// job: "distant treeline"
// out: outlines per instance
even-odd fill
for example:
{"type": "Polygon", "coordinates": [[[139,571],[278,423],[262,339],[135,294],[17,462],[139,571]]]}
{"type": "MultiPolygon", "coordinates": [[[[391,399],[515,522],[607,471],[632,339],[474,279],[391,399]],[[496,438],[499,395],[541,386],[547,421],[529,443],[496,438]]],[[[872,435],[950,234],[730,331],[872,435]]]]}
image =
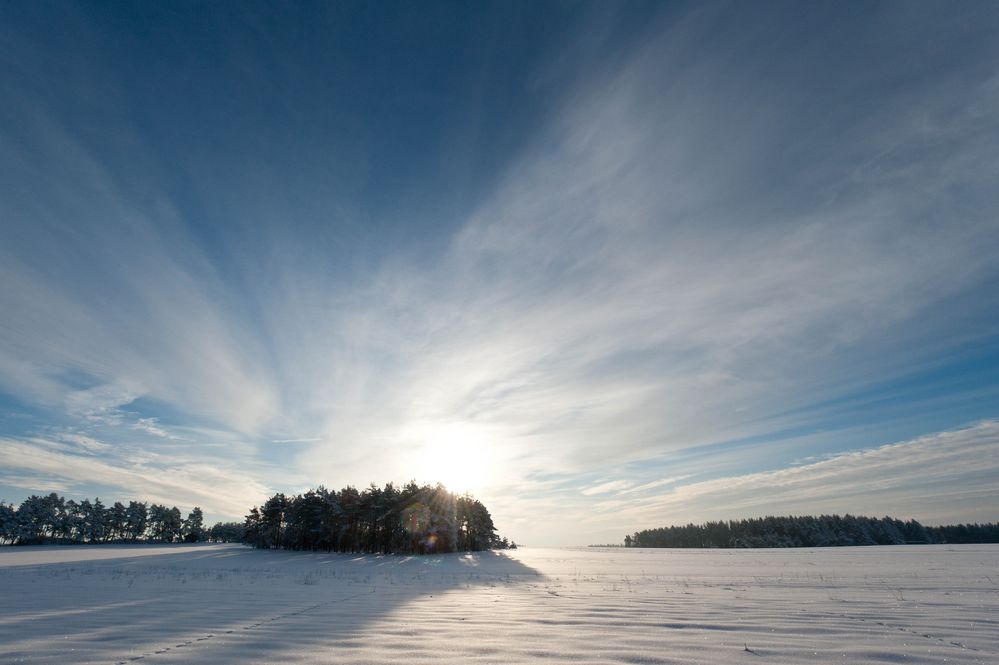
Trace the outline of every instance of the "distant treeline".
{"type": "Polygon", "coordinates": [[[814,547],[913,544],[940,544],[999,543],[999,524],[993,523],[930,527],[913,520],[905,521],[889,517],[874,518],[848,515],[806,516],[778,516],[675,526],[644,530],[625,537],[624,547],[685,548],[747,548],[814,547]]]}
{"type": "Polygon", "coordinates": [[[196,507],[184,518],[179,508],[130,500],[127,505],[119,502],[107,507],[99,499],[75,501],[53,493],[43,496],[33,495],[27,498],[18,507],[0,502],[0,544],[85,543],[157,542],[164,543],[179,542],[220,541],[224,532],[219,525],[205,529],[201,507],[196,507]]]}
{"type": "Polygon", "coordinates": [[[361,491],[349,486],[337,492],[321,487],[296,496],[274,495],[262,506],[253,508],[245,520],[245,541],[257,547],[366,553],[400,553],[417,554],[494,549],[515,548],[515,544],[497,536],[491,516],[483,504],[472,497],[453,494],[441,485],[431,486],[411,482],[399,488],[390,482],[382,489],[373,484],[361,491]]]}
{"type": "Polygon", "coordinates": [[[449,492],[441,485],[421,487],[413,481],[398,489],[391,482],[383,488],[372,485],[360,491],[350,486],[336,492],[321,487],[296,496],[274,495],[262,507],[253,507],[243,523],[221,522],[206,528],[201,507],[196,507],[184,518],[179,508],[137,501],[106,506],[98,499],[68,500],[54,493],[30,496],[17,506],[0,502],[0,544],[86,544],[153,542],[242,542],[255,547],[366,553],[426,553],[515,548],[516,544],[498,536],[490,514],[481,501],[449,492]]]}

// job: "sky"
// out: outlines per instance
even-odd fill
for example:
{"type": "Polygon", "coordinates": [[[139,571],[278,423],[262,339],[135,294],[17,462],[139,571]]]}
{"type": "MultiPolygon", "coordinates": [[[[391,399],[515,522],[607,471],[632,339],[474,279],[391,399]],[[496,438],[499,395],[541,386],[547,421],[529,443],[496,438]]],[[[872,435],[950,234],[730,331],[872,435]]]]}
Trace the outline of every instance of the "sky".
{"type": "Polygon", "coordinates": [[[617,543],[634,530],[676,523],[775,514],[847,513],[911,517],[932,524],[999,519],[999,5],[992,3],[557,3],[32,3],[0,5],[0,499],[14,503],[41,492],[203,507],[208,520],[238,520],[273,492],[416,480],[471,492],[488,506],[501,533],[529,546],[617,543]]]}

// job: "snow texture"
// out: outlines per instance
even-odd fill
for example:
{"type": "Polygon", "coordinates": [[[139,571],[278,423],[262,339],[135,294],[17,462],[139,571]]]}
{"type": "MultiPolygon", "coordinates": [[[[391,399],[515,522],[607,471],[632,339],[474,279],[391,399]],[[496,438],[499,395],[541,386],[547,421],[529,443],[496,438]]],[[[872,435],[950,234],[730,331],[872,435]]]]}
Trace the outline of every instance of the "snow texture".
{"type": "Polygon", "coordinates": [[[627,663],[649,665],[663,663],[774,664],[789,663],[999,663],[999,545],[915,546],[781,550],[522,549],[514,552],[413,557],[336,555],[255,550],[233,545],[16,547],[0,549],[0,663],[317,663],[627,663]]]}

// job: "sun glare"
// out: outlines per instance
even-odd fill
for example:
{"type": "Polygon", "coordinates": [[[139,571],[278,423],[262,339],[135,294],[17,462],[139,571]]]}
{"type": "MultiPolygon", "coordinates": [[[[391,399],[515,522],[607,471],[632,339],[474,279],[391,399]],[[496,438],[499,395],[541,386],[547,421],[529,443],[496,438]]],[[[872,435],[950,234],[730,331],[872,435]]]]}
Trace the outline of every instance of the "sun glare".
{"type": "Polygon", "coordinates": [[[423,478],[430,482],[442,482],[449,490],[459,493],[469,492],[473,494],[480,490],[490,479],[492,472],[490,465],[492,455],[491,444],[482,432],[473,427],[459,424],[450,424],[443,427],[430,429],[423,437],[421,460],[419,466],[423,478]]]}

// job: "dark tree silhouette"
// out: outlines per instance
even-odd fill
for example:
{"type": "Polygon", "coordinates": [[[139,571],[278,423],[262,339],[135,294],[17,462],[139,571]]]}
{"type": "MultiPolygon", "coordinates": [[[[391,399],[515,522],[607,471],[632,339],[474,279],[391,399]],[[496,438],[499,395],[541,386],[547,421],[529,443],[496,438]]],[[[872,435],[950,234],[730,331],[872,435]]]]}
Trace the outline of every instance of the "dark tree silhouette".
{"type": "Polygon", "coordinates": [[[383,489],[373,484],[361,491],[350,485],[337,492],[320,487],[292,497],[277,493],[261,506],[252,508],[244,521],[244,541],[258,548],[277,548],[342,552],[419,554],[496,549],[516,546],[507,540],[498,537],[490,514],[482,503],[470,496],[453,494],[441,485],[420,487],[413,481],[399,488],[390,482],[383,489]]]}
{"type": "Polygon", "coordinates": [[[235,543],[243,541],[245,531],[243,523],[235,522],[218,522],[211,526],[206,533],[208,542],[223,543],[235,543]]]}
{"type": "MultiPolygon", "coordinates": [[[[143,540],[170,542],[177,540],[181,532],[180,509],[154,505],[148,510],[145,503],[132,501],[126,506],[119,501],[106,508],[100,499],[73,501],[52,493],[46,496],[31,495],[16,508],[12,505],[0,503],[0,543],[17,544],[135,542],[143,540]]],[[[207,538],[202,524],[199,539],[207,538]]]]}
{"type": "Polygon", "coordinates": [[[198,542],[206,539],[206,535],[204,525],[202,508],[195,506],[184,521],[182,528],[183,538],[184,542],[198,542]]]}
{"type": "Polygon", "coordinates": [[[768,517],[675,526],[644,530],[625,537],[625,547],[718,548],[758,547],[770,548],[947,543],[999,543],[999,524],[994,523],[933,527],[925,527],[915,520],[904,521],[889,517],[875,518],[848,515],[842,516],[837,515],[768,517]]]}

